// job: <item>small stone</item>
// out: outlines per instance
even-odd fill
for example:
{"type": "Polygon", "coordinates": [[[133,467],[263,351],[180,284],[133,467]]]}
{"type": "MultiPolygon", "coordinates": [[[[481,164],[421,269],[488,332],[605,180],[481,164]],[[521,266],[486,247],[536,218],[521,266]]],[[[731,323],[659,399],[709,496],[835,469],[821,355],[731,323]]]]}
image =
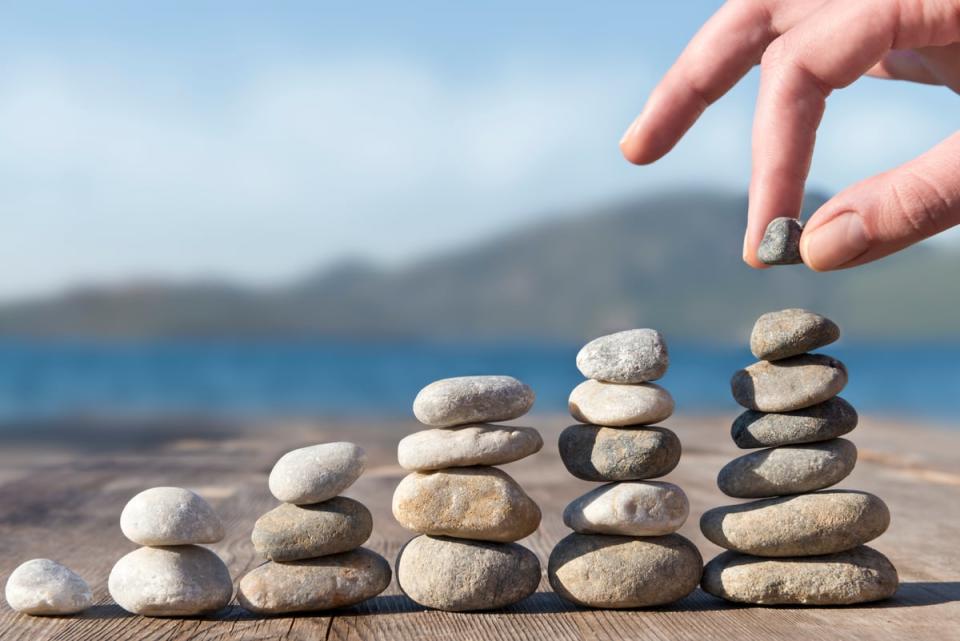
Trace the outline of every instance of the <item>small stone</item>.
{"type": "Polygon", "coordinates": [[[299,505],[319,503],[337,496],[353,484],[361,476],[366,464],[366,455],[363,449],[353,443],[345,442],[333,442],[296,449],[283,455],[274,466],[269,476],[268,482],[270,491],[278,500],[299,505]]]}
{"type": "Polygon", "coordinates": [[[212,543],[218,542],[224,538],[224,529],[220,518],[203,498],[191,491],[176,487],[155,487],[141,492],[132,498],[123,509],[120,519],[121,530],[128,539],[140,545],[159,546],[212,543]]]}
{"type": "Polygon", "coordinates": [[[724,548],[742,553],[766,557],[811,556],[834,553],[854,548],[879,536],[887,529],[890,521],[889,510],[882,500],[867,492],[829,490],[815,493],[754,501],[749,503],[718,507],[707,511],[701,518],[700,527],[707,539],[724,548]]]}
{"type": "Polygon", "coordinates": [[[766,413],[753,410],[745,410],[734,422],[731,429],[731,436],[738,447],[745,449],[826,441],[848,433],[857,426],[858,416],[854,408],[846,401],[838,396],[804,409],[783,413],[766,413]]]}
{"type": "Polygon", "coordinates": [[[435,427],[450,427],[458,425],[504,421],[516,419],[527,413],[534,405],[535,395],[529,386],[510,376],[467,376],[438,380],[424,387],[414,400],[413,409],[415,416],[421,423],[435,427]]]}
{"type": "Polygon", "coordinates": [[[823,316],[803,309],[787,309],[764,314],[756,321],[750,337],[751,352],[759,359],[772,361],[806,353],[835,342],[840,337],[840,330],[836,324],[823,316]]]}
{"type": "Polygon", "coordinates": [[[548,579],[554,591],[561,597],[578,605],[600,608],[628,608],[656,606],[676,601],[691,593],[700,581],[703,563],[697,548],[688,539],[676,534],[645,538],[572,533],[561,540],[551,552],[548,565],[548,579]]]}
{"type": "Polygon", "coordinates": [[[559,437],[559,452],[564,465],[573,476],[588,481],[624,481],[649,479],[666,475],[676,467],[681,457],[681,443],[677,436],[666,428],[651,426],[645,427],[615,428],[592,425],[572,425],[565,429],[559,437]]]}
{"type": "Polygon", "coordinates": [[[822,556],[766,559],[725,551],[706,565],[702,585],[703,589],[710,594],[730,601],[764,605],[846,605],[881,600],[893,596],[898,586],[898,574],[891,562],[882,554],[867,546],[860,546],[847,551],[822,556]]]}
{"type": "Polygon", "coordinates": [[[468,467],[429,472],[415,472],[405,477],[398,485],[393,496],[392,509],[394,517],[405,529],[424,534],[501,542],[515,541],[533,533],[539,525],[541,517],[540,509],[513,478],[501,470],[491,467],[468,467]]]}
{"type": "Polygon", "coordinates": [[[857,458],[857,449],[853,443],[845,439],[836,439],[820,443],[777,447],[753,452],[732,460],[720,470],[717,482],[719,489],[729,496],[737,498],[759,498],[804,493],[829,487],[841,481],[853,471],[857,458]]]}
{"type": "Polygon", "coordinates": [[[797,219],[786,217],[779,217],[771,221],[768,225],[757,251],[757,257],[763,263],[769,265],[782,265],[799,264],[803,262],[800,252],[800,240],[803,229],[802,223],[797,219]]]}
{"type": "Polygon", "coordinates": [[[664,420],[672,415],[674,408],[674,402],[670,394],[664,388],[652,383],[625,385],[588,380],[578,385],[570,394],[568,405],[571,415],[578,421],[606,426],[650,425],[664,420]]]}
{"type": "Polygon", "coordinates": [[[786,412],[806,408],[823,402],[837,395],[847,384],[847,369],[839,360],[821,354],[805,354],[773,362],[759,361],[735,373],[731,381],[732,394],[737,402],[746,408],[765,412],[786,412]]]}
{"type": "Polygon", "coordinates": [[[269,614],[327,610],[355,605],[380,594],[390,583],[392,574],[389,564],[383,557],[365,548],[359,548],[348,552],[310,559],[282,563],[268,562],[252,570],[241,579],[237,595],[240,605],[252,613],[269,614]]]}
{"type": "Polygon", "coordinates": [[[266,513],[257,520],[254,526],[251,539],[257,552],[273,561],[284,562],[342,553],[358,547],[368,539],[372,531],[373,521],[370,511],[360,502],[344,497],[337,497],[321,503],[301,506],[284,504],[266,513]]]}
{"type": "Polygon", "coordinates": [[[635,384],[656,380],[663,376],[669,366],[669,357],[664,339],[658,331],[651,329],[633,329],[596,338],[585,345],[579,352],[576,358],[577,367],[586,378],[610,383],[635,384]]]}
{"type": "Polygon", "coordinates": [[[543,447],[543,441],[538,431],[528,427],[514,427],[494,425],[469,425],[456,427],[424,430],[410,435],[401,440],[398,447],[398,461],[404,469],[416,471],[426,471],[452,467],[460,467],[480,465],[497,465],[516,461],[538,452],[543,447]]]}
{"type": "Polygon", "coordinates": [[[402,591],[411,599],[422,606],[446,611],[461,612],[504,608],[529,596],[537,589],[541,576],[541,566],[535,554],[517,543],[492,543],[442,537],[418,536],[407,543],[401,551],[396,562],[397,581],[402,591]]]}
{"type": "Polygon", "coordinates": [[[574,531],[585,534],[609,534],[633,536],[656,536],[674,533],[684,524],[689,512],[689,502],[682,489],[671,483],[648,481],[611,483],[597,488],[572,501],[563,512],[563,522],[574,531]]]}
{"type": "Polygon", "coordinates": [[[166,547],[141,547],[118,560],[110,572],[108,583],[109,592],[116,603],[126,611],[144,616],[190,616],[216,611],[226,606],[232,598],[233,584],[227,567],[215,553],[205,548],[192,545],[166,547]]]}
{"type": "Polygon", "coordinates": [[[48,559],[33,559],[18,566],[8,578],[5,589],[5,597],[9,606],[16,611],[31,615],[67,615],[81,612],[92,605],[93,597],[88,584],[78,575],[64,565],[48,559]]]}

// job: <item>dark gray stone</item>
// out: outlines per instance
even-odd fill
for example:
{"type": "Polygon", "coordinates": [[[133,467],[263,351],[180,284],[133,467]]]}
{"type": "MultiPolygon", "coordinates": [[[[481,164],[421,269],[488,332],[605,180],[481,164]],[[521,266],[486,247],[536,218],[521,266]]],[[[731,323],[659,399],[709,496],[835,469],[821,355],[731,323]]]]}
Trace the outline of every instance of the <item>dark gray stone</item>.
{"type": "Polygon", "coordinates": [[[585,345],[579,352],[576,358],[577,367],[586,378],[605,382],[625,384],[635,384],[656,380],[663,376],[669,366],[669,357],[664,339],[658,331],[651,329],[632,329],[596,338],[585,345]]]}
{"type": "Polygon", "coordinates": [[[372,516],[368,509],[358,501],[344,497],[337,497],[317,504],[300,506],[284,504],[266,513],[255,522],[251,538],[257,552],[271,560],[281,562],[324,556],[349,551],[362,545],[371,535],[373,523],[372,516]]]}
{"type": "Polygon", "coordinates": [[[741,405],[749,409],[767,412],[787,412],[812,406],[836,396],[847,384],[847,369],[838,359],[819,354],[805,354],[773,362],[759,361],[735,373],[731,380],[731,388],[734,399],[741,405]]]}
{"type": "Polygon", "coordinates": [[[734,422],[731,429],[731,436],[738,447],[745,449],[817,442],[829,440],[850,432],[857,426],[858,416],[854,408],[846,401],[839,397],[834,397],[822,403],[803,409],[782,413],[767,413],[751,410],[744,411],[734,422]]]}
{"type": "Polygon", "coordinates": [[[766,265],[783,265],[798,264],[803,263],[800,252],[800,240],[803,229],[802,223],[797,219],[786,217],[779,217],[771,221],[768,225],[757,251],[757,258],[766,265]]]}
{"type": "Polygon", "coordinates": [[[717,483],[720,490],[729,496],[737,498],[759,498],[804,493],[826,488],[836,484],[845,478],[853,471],[857,458],[857,449],[852,442],[842,438],[820,443],[777,447],[753,452],[730,461],[719,473],[717,483]]]}
{"type": "Polygon", "coordinates": [[[681,442],[673,432],[665,428],[652,426],[615,428],[592,425],[574,425],[564,429],[559,438],[559,453],[564,464],[570,473],[580,479],[591,481],[620,481],[649,479],[666,475],[676,467],[681,455],[681,442]]]}
{"type": "Polygon", "coordinates": [[[753,328],[750,339],[751,350],[757,358],[770,361],[777,360],[806,353],[836,341],[840,335],[839,327],[832,321],[818,314],[802,309],[786,309],[764,314],[758,318],[753,328]]]}

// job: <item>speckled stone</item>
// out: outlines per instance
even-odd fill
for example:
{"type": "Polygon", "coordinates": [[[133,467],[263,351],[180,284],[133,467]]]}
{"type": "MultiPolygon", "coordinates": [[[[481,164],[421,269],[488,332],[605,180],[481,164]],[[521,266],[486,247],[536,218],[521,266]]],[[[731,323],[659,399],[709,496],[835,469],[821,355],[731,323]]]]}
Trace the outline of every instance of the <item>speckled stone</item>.
{"type": "Polygon", "coordinates": [[[353,484],[361,475],[365,467],[367,458],[363,449],[353,443],[345,442],[334,442],[315,445],[294,450],[283,455],[274,466],[269,476],[268,482],[270,491],[278,500],[299,505],[318,503],[332,498],[340,494],[353,484]]]}
{"type": "Polygon", "coordinates": [[[499,465],[522,459],[539,451],[544,443],[538,431],[532,428],[494,425],[469,425],[454,427],[423,430],[410,435],[401,440],[398,447],[398,461],[404,469],[416,471],[426,471],[454,467],[481,465],[499,465]]]}
{"type": "Polygon", "coordinates": [[[140,545],[158,546],[213,543],[223,540],[224,529],[220,519],[209,504],[194,492],[179,487],[155,487],[139,493],[128,502],[121,513],[120,522],[121,530],[128,539],[140,545]]]}
{"type": "Polygon", "coordinates": [[[804,409],[783,413],[766,413],[748,409],[736,418],[731,429],[731,436],[738,447],[745,449],[826,441],[851,432],[858,424],[858,416],[854,408],[846,401],[838,396],[804,409]]]}
{"type": "Polygon", "coordinates": [[[879,536],[889,527],[890,513],[884,502],[872,494],[856,491],[827,490],[814,493],[754,501],[749,503],[718,507],[707,511],[701,518],[700,527],[706,538],[723,548],[752,555],[769,557],[810,556],[834,553],[853,548],[879,536]]]}
{"type": "Polygon", "coordinates": [[[433,427],[449,427],[459,425],[505,421],[521,417],[531,409],[535,400],[535,394],[529,386],[510,376],[467,376],[438,380],[424,387],[415,398],[413,406],[414,414],[420,422],[433,427]]]}
{"type": "Polygon", "coordinates": [[[750,339],[751,352],[759,359],[772,361],[802,354],[835,342],[840,337],[840,330],[834,322],[818,314],[802,309],[787,309],[764,314],[758,318],[753,328],[750,339]]]}
{"type": "Polygon", "coordinates": [[[674,484],[654,481],[633,481],[606,484],[591,491],[572,501],[563,512],[563,522],[576,532],[587,534],[614,534],[632,536],[656,536],[673,533],[683,525],[689,513],[689,502],[683,490],[674,484]]]}
{"type": "Polygon", "coordinates": [[[674,402],[670,394],[664,388],[652,383],[626,385],[587,380],[580,384],[571,392],[568,402],[569,411],[576,420],[597,425],[614,426],[650,425],[662,421],[672,415],[674,408],[674,402]]]}
{"type": "Polygon", "coordinates": [[[703,563],[697,548],[688,539],[676,534],[645,538],[572,533],[561,540],[551,552],[548,565],[548,579],[554,591],[561,597],[578,605],[600,608],[627,608],[655,606],[677,601],[692,592],[700,581],[703,563]]]}
{"type": "Polygon", "coordinates": [[[441,537],[418,536],[407,543],[401,551],[396,562],[397,581],[402,591],[415,602],[425,607],[456,612],[496,609],[505,607],[524,599],[536,590],[541,578],[541,566],[535,554],[523,546],[513,543],[493,543],[441,537]]]}
{"type": "Polygon", "coordinates": [[[830,487],[847,477],[853,470],[857,460],[857,449],[853,443],[841,438],[819,443],[776,447],[750,453],[730,461],[719,473],[717,483],[720,490],[729,496],[737,498],[760,498],[809,492],[830,487]]]}
{"type": "Polygon", "coordinates": [[[707,564],[702,581],[703,589],[714,596],[736,602],[765,605],[805,605],[818,606],[854,604],[881,600],[893,596],[898,586],[898,574],[891,562],[882,554],[866,546],[860,546],[847,551],[822,556],[766,559],[726,551],[707,564]]]}
{"type": "Polygon", "coordinates": [[[766,412],[786,412],[800,409],[821,403],[837,395],[847,384],[847,369],[839,360],[821,354],[807,354],[772,362],[759,361],[735,373],[731,381],[731,388],[734,399],[745,408],[766,412]]]}
{"type": "Polygon", "coordinates": [[[591,425],[572,425],[565,429],[559,437],[559,451],[561,459],[569,472],[578,478],[589,481],[624,481],[649,479],[666,475],[676,467],[681,457],[681,442],[673,432],[665,428],[652,426],[642,427],[614,428],[591,425]]]}
{"type": "Polygon", "coordinates": [[[33,559],[18,566],[10,575],[5,586],[5,597],[8,605],[16,611],[31,615],[67,615],[81,612],[92,605],[93,597],[89,586],[80,576],[60,563],[47,559],[33,559]]]}
{"type": "Polygon", "coordinates": [[[763,263],[769,265],[782,265],[799,264],[803,262],[800,252],[800,240],[803,229],[802,223],[796,219],[787,217],[779,217],[771,221],[768,225],[757,251],[757,257],[763,263]]]}
{"type": "Polygon", "coordinates": [[[268,512],[258,519],[254,526],[251,539],[258,553],[273,561],[284,562],[341,553],[357,548],[367,540],[372,532],[373,522],[371,512],[360,502],[344,497],[337,497],[321,503],[301,506],[284,504],[268,512]]]}
{"type": "Polygon", "coordinates": [[[605,382],[625,384],[636,384],[657,380],[663,376],[669,366],[669,357],[664,339],[658,331],[651,329],[632,329],[596,338],[585,345],[579,352],[576,358],[577,367],[586,378],[605,382]]]}

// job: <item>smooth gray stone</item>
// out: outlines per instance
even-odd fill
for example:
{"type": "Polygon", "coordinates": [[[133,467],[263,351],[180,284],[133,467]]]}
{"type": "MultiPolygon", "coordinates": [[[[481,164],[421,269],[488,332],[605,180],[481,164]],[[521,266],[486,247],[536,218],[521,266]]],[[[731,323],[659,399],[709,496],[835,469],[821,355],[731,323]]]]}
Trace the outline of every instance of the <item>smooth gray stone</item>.
{"type": "Polygon", "coordinates": [[[669,366],[669,357],[664,339],[658,331],[651,329],[632,329],[596,338],[585,345],[579,352],[576,358],[577,367],[586,378],[605,382],[625,384],[636,384],[657,380],[663,376],[669,366]]]}
{"type": "Polygon", "coordinates": [[[270,491],[278,500],[299,505],[319,503],[335,497],[347,489],[359,478],[365,468],[367,457],[363,449],[353,443],[345,442],[333,442],[300,448],[286,453],[275,464],[269,476],[268,483],[270,491]]]}
{"type": "Polygon", "coordinates": [[[850,550],[823,556],[769,559],[750,556],[728,551],[719,555],[706,565],[701,587],[710,594],[730,601],[762,605],[800,605],[821,606],[857,604],[885,599],[894,596],[899,583],[897,571],[890,561],[881,553],[867,546],[859,546],[850,550]]]}
{"type": "Polygon", "coordinates": [[[832,439],[851,432],[858,424],[858,416],[854,408],[846,401],[838,396],[821,403],[803,409],[782,413],[766,413],[753,410],[746,410],[735,420],[731,428],[731,436],[738,447],[745,449],[818,442],[832,439]]]}
{"type": "Polygon", "coordinates": [[[93,602],[92,593],[87,583],[78,575],[64,565],[48,559],[33,559],[21,564],[10,574],[5,587],[5,597],[9,606],[16,611],[31,615],[67,615],[80,612],[91,606],[93,602]]]}
{"type": "Polygon", "coordinates": [[[800,252],[800,240],[803,229],[802,223],[797,219],[786,217],[779,217],[771,221],[768,225],[757,251],[757,258],[766,265],[782,265],[799,264],[803,262],[800,252]]]}
{"type": "Polygon", "coordinates": [[[128,539],[140,545],[161,546],[214,543],[223,539],[225,533],[221,520],[208,503],[200,496],[186,489],[175,487],[155,487],[141,492],[132,498],[123,509],[120,519],[121,530],[128,539]]]}
{"type": "Polygon", "coordinates": [[[720,470],[717,481],[719,489],[729,496],[736,498],[759,498],[804,493],[827,488],[846,478],[853,470],[857,460],[857,450],[854,444],[846,439],[839,438],[829,441],[811,444],[783,446],[753,452],[732,460],[720,470]]]}
{"type": "Polygon", "coordinates": [[[734,399],[745,408],[766,412],[786,412],[806,408],[823,402],[839,394],[847,383],[847,369],[839,360],[820,354],[806,354],[772,362],[759,361],[735,373],[731,380],[731,388],[734,399]]]}
{"type": "Polygon", "coordinates": [[[372,533],[373,521],[370,511],[360,502],[344,497],[337,497],[321,503],[301,506],[284,504],[266,513],[257,520],[253,529],[251,540],[258,553],[273,561],[282,562],[318,557],[349,551],[362,545],[372,533]]]}
{"type": "Polygon", "coordinates": [[[651,481],[630,481],[612,483],[601,486],[579,497],[567,505],[563,513],[563,522],[576,532],[587,534],[613,534],[631,536],[657,536],[673,533],[683,525],[689,513],[689,501],[681,488],[671,483],[651,481]]]}
{"type": "Polygon", "coordinates": [[[589,481],[619,481],[642,480],[664,476],[674,469],[679,462],[682,450],[680,441],[674,433],[666,428],[653,426],[616,428],[591,425],[573,425],[566,428],[559,437],[559,451],[561,459],[569,472],[578,478],[589,481]]]}
{"type": "Polygon", "coordinates": [[[770,361],[777,360],[806,353],[835,342],[840,336],[839,327],[832,321],[818,314],[802,309],[787,309],[764,314],[758,318],[753,328],[750,339],[751,352],[759,359],[770,361]]]}
{"type": "Polygon", "coordinates": [[[581,422],[607,426],[619,426],[650,425],[664,420],[673,414],[674,401],[668,391],[653,383],[627,385],[587,380],[576,386],[569,396],[568,407],[572,417],[581,422]]]}
{"type": "Polygon", "coordinates": [[[479,465],[499,465],[522,459],[539,451],[544,443],[538,431],[532,428],[494,425],[468,425],[446,428],[439,428],[420,431],[403,438],[398,445],[398,460],[402,468],[414,471],[437,470],[450,467],[461,467],[479,465]]]}
{"type": "Polygon", "coordinates": [[[435,427],[449,427],[459,425],[505,421],[521,417],[531,409],[535,400],[535,394],[529,386],[511,376],[470,376],[442,379],[429,384],[420,391],[414,400],[413,411],[420,423],[435,427]]]}

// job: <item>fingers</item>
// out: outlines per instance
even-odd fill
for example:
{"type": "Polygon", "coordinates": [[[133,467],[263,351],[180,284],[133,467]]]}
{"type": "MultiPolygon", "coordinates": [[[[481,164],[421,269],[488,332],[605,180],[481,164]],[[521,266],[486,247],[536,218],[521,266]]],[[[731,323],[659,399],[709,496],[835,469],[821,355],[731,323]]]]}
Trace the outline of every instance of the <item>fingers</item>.
{"type": "Polygon", "coordinates": [[[825,204],[809,219],[801,238],[801,253],[805,263],[818,272],[857,266],[888,255],[960,223],[960,131],[922,156],[898,168],[857,184],[845,190],[825,204]]]}
{"type": "Polygon", "coordinates": [[[900,50],[887,53],[884,58],[868,71],[867,75],[878,78],[898,80],[905,80],[925,84],[937,85],[942,84],[941,80],[926,66],[921,55],[911,50],[900,50]]]}

